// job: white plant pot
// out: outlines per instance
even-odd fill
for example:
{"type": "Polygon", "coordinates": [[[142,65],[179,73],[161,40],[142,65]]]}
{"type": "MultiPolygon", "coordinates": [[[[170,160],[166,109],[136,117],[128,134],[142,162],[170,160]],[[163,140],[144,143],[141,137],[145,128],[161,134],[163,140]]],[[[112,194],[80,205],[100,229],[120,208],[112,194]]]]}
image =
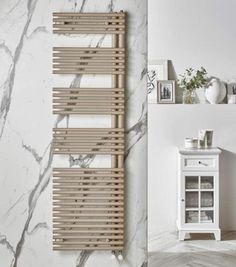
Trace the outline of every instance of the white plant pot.
{"type": "Polygon", "coordinates": [[[212,78],[208,84],[207,89],[206,87],[205,93],[206,99],[210,102],[208,103],[214,104],[218,104],[218,103],[222,102],[226,95],[226,88],[223,82],[216,78],[212,78]]]}

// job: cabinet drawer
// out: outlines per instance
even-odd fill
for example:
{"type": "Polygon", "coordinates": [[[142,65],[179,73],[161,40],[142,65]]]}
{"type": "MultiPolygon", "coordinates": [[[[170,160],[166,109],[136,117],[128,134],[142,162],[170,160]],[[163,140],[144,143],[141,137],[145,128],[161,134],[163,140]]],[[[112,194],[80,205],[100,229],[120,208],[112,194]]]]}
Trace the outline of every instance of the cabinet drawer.
{"type": "Polygon", "coordinates": [[[218,170],[218,157],[216,156],[202,156],[198,155],[200,156],[183,156],[182,159],[182,169],[186,171],[194,170],[211,171],[218,170]]]}

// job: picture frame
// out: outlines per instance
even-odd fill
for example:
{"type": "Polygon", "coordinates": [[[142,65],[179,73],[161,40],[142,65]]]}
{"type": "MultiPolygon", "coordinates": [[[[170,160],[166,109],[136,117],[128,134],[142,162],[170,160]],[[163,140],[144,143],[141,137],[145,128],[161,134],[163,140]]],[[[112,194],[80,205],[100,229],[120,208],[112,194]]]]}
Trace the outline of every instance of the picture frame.
{"type": "Polygon", "coordinates": [[[148,103],[157,103],[157,81],[160,80],[168,80],[168,60],[152,60],[148,61],[147,81],[148,99],[148,103]]]}
{"type": "Polygon", "coordinates": [[[232,83],[228,83],[227,86],[227,103],[230,104],[236,104],[236,82],[230,82],[232,83]]]}
{"type": "Polygon", "coordinates": [[[236,95],[236,82],[232,83],[227,84],[227,94],[230,95],[236,95]]]}
{"type": "Polygon", "coordinates": [[[175,80],[159,80],[161,81],[157,81],[157,102],[160,104],[175,104],[175,80]]]}

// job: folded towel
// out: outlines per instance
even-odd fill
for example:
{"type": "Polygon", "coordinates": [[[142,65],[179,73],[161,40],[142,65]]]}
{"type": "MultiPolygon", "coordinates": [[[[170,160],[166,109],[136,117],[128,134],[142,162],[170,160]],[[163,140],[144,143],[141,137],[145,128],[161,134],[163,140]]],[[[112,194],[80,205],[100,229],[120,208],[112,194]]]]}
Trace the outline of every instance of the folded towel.
{"type": "Polygon", "coordinates": [[[213,193],[211,192],[205,192],[201,194],[201,206],[204,207],[213,207],[213,193]]]}
{"type": "MultiPolygon", "coordinates": [[[[199,223],[199,215],[198,211],[187,211],[186,214],[186,223],[199,223]]],[[[213,222],[213,218],[209,215],[207,211],[201,211],[200,218],[200,222],[203,223],[211,223],[213,222]]]]}
{"type": "Polygon", "coordinates": [[[186,207],[198,207],[198,193],[187,193],[186,196],[186,207]]]}
{"type": "Polygon", "coordinates": [[[201,189],[213,189],[213,184],[210,182],[202,182],[201,185],[201,189]]]}

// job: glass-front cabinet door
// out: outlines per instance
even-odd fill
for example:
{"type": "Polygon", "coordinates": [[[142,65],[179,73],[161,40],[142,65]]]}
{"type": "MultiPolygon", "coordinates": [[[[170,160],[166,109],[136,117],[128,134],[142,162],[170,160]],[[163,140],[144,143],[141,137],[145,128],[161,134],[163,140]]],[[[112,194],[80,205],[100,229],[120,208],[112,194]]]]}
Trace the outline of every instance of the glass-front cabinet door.
{"type": "Polygon", "coordinates": [[[183,188],[184,192],[182,192],[183,199],[182,200],[184,208],[184,223],[187,224],[214,224],[215,210],[215,174],[207,174],[195,175],[185,174],[183,177],[184,181],[183,184],[183,188]]]}

